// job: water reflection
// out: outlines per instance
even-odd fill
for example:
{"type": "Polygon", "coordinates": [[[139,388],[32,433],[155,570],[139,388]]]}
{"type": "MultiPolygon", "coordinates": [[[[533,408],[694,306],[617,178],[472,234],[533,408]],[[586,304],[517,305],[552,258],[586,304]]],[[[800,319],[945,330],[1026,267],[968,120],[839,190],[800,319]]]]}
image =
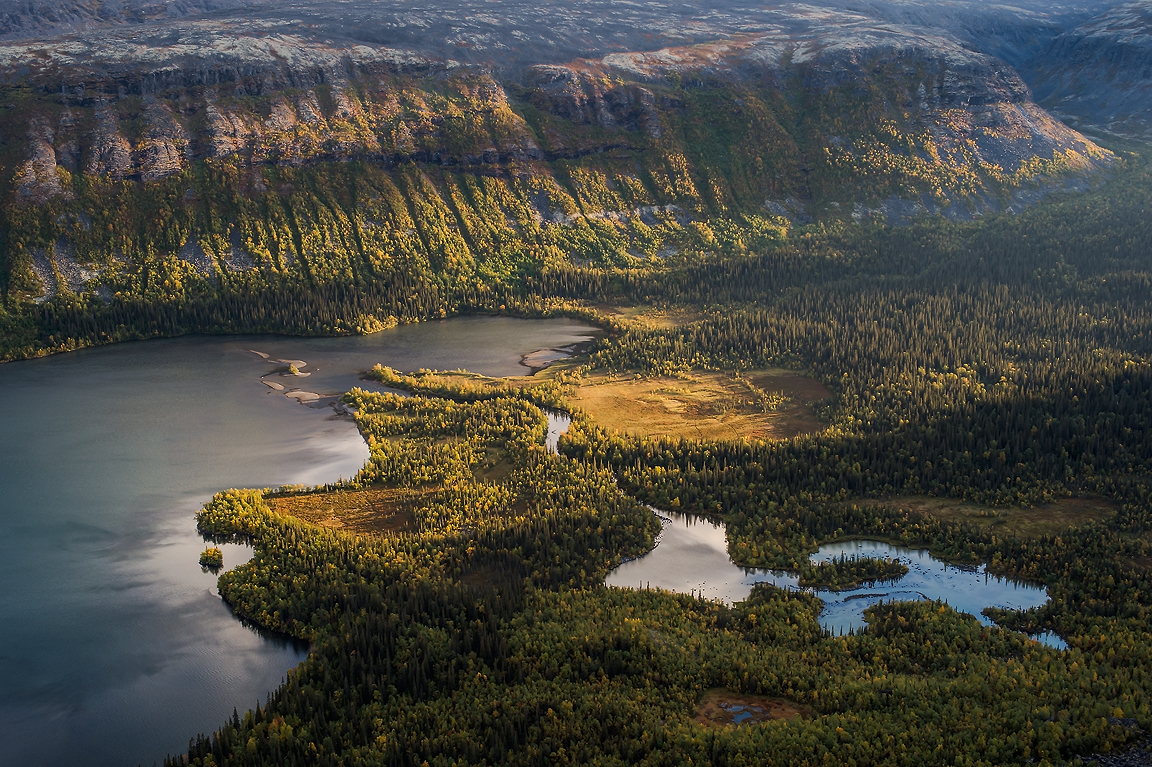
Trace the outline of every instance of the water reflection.
{"type": "Polygon", "coordinates": [[[248,544],[233,542],[223,542],[205,538],[206,546],[213,546],[221,550],[223,557],[223,565],[218,574],[225,572],[250,561],[254,555],[254,547],[248,544]]]}
{"type": "Polygon", "coordinates": [[[544,409],[544,412],[547,418],[547,428],[545,440],[545,444],[548,452],[555,454],[558,452],[558,441],[561,436],[566,433],[571,423],[571,416],[562,412],[544,409]]]}
{"type": "MultiPolygon", "coordinates": [[[[478,317],[404,326],[370,336],[341,338],[197,337],[126,344],[0,366],[0,489],[0,580],[0,764],[150,764],[186,746],[190,735],[215,729],[232,711],[260,704],[307,652],[293,643],[266,639],[238,623],[217,594],[217,576],[197,564],[205,543],[195,529],[194,514],[220,488],[320,484],[356,473],[369,453],[352,420],[336,414],[326,402],[355,385],[370,386],[359,377],[376,362],[405,370],[466,368],[489,376],[524,375],[523,356],[535,350],[567,347],[597,337],[601,332],[575,321],[478,317]],[[304,408],[284,394],[293,387],[319,395],[304,408]],[[309,376],[264,376],[290,364],[309,376]]],[[[243,564],[251,549],[223,545],[225,569],[243,564]]]]}
{"type": "MultiPolygon", "coordinates": [[[[959,611],[974,615],[983,625],[994,625],[981,612],[984,608],[1025,609],[1042,606],[1048,599],[1046,588],[990,575],[984,566],[963,569],[938,560],[927,551],[904,548],[877,541],[848,541],[823,545],[810,559],[813,564],[852,556],[897,559],[909,567],[906,576],[878,586],[839,591],[809,590],[825,602],[819,618],[821,626],[835,635],[865,626],[864,610],[880,602],[927,600],[942,600],[959,611]]],[[[658,511],[664,525],[654,550],[611,571],[605,581],[606,585],[630,588],[659,588],[674,592],[694,594],[731,604],[746,599],[756,583],[767,583],[782,588],[799,589],[798,577],[792,573],[736,566],[729,558],[724,526],[690,514],[658,511]]],[[[1052,633],[1032,636],[1045,645],[1059,649],[1067,648],[1063,640],[1052,633]]]]}

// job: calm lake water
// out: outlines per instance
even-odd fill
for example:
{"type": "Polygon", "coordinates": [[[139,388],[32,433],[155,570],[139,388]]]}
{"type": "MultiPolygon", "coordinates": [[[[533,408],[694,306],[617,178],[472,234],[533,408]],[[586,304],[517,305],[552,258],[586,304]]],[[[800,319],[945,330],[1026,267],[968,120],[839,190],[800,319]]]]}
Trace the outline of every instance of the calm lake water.
{"type": "MultiPolygon", "coordinates": [[[[1049,599],[1045,587],[1002,578],[987,573],[985,567],[955,567],[935,558],[927,551],[904,548],[877,541],[850,541],[823,545],[809,560],[814,563],[853,556],[901,560],[908,568],[908,573],[899,580],[844,591],[810,590],[825,602],[819,620],[822,627],[837,634],[865,626],[863,610],[880,602],[925,600],[944,600],[956,610],[974,615],[983,625],[994,625],[980,611],[992,606],[1010,609],[1027,609],[1043,605],[1049,599]]],[[[792,573],[736,566],[728,556],[725,526],[694,515],[659,511],[663,527],[656,546],[650,553],[619,566],[606,577],[606,585],[628,588],[659,588],[674,592],[696,594],[730,604],[748,598],[755,584],[768,583],[782,588],[799,589],[798,577],[792,573]]],[[[1052,633],[1034,635],[1035,640],[1060,650],[1067,646],[1064,641],[1052,633]]]]}
{"type": "MultiPolygon", "coordinates": [[[[189,737],[216,729],[236,707],[242,712],[260,702],[307,653],[303,645],[260,634],[240,624],[216,594],[216,576],[202,572],[196,561],[205,544],[195,532],[194,514],[213,493],[226,488],[322,483],[355,474],[368,455],[351,419],[338,416],[323,397],[304,405],[284,394],[336,394],[359,384],[358,374],[378,362],[403,370],[464,368],[490,375],[523,374],[542,357],[595,337],[598,331],[573,321],[474,317],[407,326],[365,337],[330,339],[269,337],[197,337],[127,344],[0,366],[0,578],[5,586],[0,598],[0,765],[36,764],[150,765],[186,747],[189,737]],[[305,377],[284,376],[288,365],[270,360],[301,362],[305,377]]],[[[226,546],[225,568],[233,567],[250,555],[241,546],[226,546]]]]}

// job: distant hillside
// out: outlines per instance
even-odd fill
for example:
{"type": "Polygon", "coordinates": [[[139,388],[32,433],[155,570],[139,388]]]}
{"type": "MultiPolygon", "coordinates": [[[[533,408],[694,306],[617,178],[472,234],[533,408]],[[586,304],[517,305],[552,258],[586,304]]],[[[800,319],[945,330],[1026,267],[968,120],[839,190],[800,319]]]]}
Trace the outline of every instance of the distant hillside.
{"type": "Polygon", "coordinates": [[[73,33],[91,33],[98,27],[142,23],[148,21],[161,21],[238,8],[252,4],[237,0],[7,0],[0,9],[0,39],[23,39],[73,33]]]}
{"type": "Polygon", "coordinates": [[[1037,97],[1053,109],[1118,132],[1147,134],[1152,128],[1152,2],[1141,0],[1118,6],[1055,39],[1044,53],[1036,59],[1032,75],[1037,97]]]}

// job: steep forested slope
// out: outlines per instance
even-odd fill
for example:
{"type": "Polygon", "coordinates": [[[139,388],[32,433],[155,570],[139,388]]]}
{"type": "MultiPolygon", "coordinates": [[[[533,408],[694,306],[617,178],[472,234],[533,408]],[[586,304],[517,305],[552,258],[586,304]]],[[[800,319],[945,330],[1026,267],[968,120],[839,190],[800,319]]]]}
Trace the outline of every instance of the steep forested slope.
{"type": "Polygon", "coordinates": [[[843,12],[809,10],[779,17],[788,23],[712,43],[501,70],[437,59],[413,50],[328,41],[226,21],[185,21],[57,44],[26,42],[0,47],[0,68],[7,67],[0,176],[6,184],[0,221],[5,255],[6,357],[136,335],[194,330],[279,329],[297,332],[347,332],[466,306],[508,305],[476,298],[567,262],[633,266],[688,250],[716,253],[728,240],[753,247],[778,240],[792,224],[819,219],[911,218],[926,212],[961,218],[1024,204],[1051,189],[1082,185],[1112,164],[1112,156],[1039,110],[1010,66],[941,37],[843,12]],[[395,282],[425,284],[446,297],[398,309],[395,282]],[[353,294],[362,307],[289,297],[301,292],[353,294]],[[91,316],[83,334],[54,325],[61,311],[91,316]],[[295,303],[288,320],[265,307],[295,303]]]}

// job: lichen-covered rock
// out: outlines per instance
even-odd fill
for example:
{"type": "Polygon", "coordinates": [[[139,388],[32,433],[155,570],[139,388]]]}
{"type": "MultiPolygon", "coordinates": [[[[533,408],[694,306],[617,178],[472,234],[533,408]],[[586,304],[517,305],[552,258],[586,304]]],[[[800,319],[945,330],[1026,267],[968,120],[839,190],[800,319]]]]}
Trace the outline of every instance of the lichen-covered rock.
{"type": "Polygon", "coordinates": [[[657,137],[661,134],[660,119],[656,110],[655,97],[651,91],[635,84],[624,84],[601,69],[584,68],[582,61],[579,65],[563,66],[537,66],[528,70],[525,81],[531,91],[531,100],[538,108],[579,124],[613,128],[619,127],[631,130],[642,130],[650,136],[657,137]]]}
{"type": "Polygon", "coordinates": [[[270,113],[265,122],[266,129],[270,132],[285,132],[293,129],[298,123],[296,112],[284,96],[279,96],[273,100],[270,106],[270,113]]]}
{"type": "Polygon", "coordinates": [[[84,167],[84,173],[91,175],[104,175],[117,180],[122,179],[134,174],[131,146],[121,133],[119,127],[119,119],[113,106],[108,102],[103,102],[95,108],[96,127],[90,135],[90,147],[84,167]]]}
{"type": "Polygon", "coordinates": [[[325,122],[316,93],[310,90],[297,100],[297,112],[301,121],[310,126],[317,128],[323,126],[325,122]]]}
{"type": "Polygon", "coordinates": [[[50,300],[56,296],[58,291],[58,283],[54,268],[50,258],[44,249],[38,248],[31,251],[31,258],[30,269],[40,286],[42,292],[33,300],[37,303],[42,303],[50,300]]]}
{"type": "Polygon", "coordinates": [[[205,106],[207,129],[208,156],[217,160],[239,152],[247,147],[248,139],[254,134],[254,130],[239,116],[225,108],[219,108],[211,99],[205,106]]]}

